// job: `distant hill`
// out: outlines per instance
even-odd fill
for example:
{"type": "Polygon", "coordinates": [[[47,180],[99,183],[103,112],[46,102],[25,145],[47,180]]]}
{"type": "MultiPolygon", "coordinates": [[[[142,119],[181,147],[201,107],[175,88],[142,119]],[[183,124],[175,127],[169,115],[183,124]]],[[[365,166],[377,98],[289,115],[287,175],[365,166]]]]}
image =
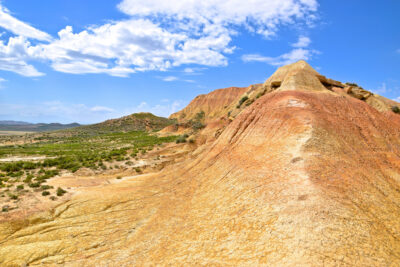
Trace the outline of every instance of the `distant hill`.
{"type": "Polygon", "coordinates": [[[19,121],[5,120],[1,121],[0,122],[0,131],[14,131],[35,132],[39,132],[50,131],[66,129],[81,126],[80,124],[76,123],[67,124],[55,123],[31,123],[19,121]]]}
{"type": "Polygon", "coordinates": [[[107,120],[100,123],[82,126],[72,129],[72,131],[95,132],[114,132],[137,131],[150,131],[155,130],[157,131],[162,129],[169,125],[173,124],[174,120],[156,116],[151,113],[146,113],[136,113],[126,116],[120,118],[107,120]]]}

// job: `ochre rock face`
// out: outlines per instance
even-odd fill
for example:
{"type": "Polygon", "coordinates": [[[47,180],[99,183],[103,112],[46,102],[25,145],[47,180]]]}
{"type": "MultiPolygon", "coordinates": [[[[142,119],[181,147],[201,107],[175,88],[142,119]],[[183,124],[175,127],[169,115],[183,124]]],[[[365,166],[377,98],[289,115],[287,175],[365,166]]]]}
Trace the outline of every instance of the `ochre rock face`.
{"type": "Polygon", "coordinates": [[[139,176],[109,185],[85,190],[54,210],[21,220],[0,224],[0,261],[2,265],[39,264],[74,266],[190,265],[283,266],[400,266],[400,116],[393,113],[381,113],[363,101],[328,90],[307,90],[307,86],[316,82],[312,77],[300,75],[304,78],[294,77],[288,82],[284,79],[281,86],[298,81],[302,84],[301,90],[276,90],[260,97],[237,116],[225,129],[214,143],[198,156],[156,174],[139,176]]]}
{"type": "Polygon", "coordinates": [[[204,95],[200,95],[191,101],[187,107],[180,111],[171,115],[170,118],[173,119],[178,119],[178,121],[187,121],[195,118],[196,114],[202,111],[205,113],[206,120],[212,119],[225,114],[221,112],[226,109],[228,105],[229,105],[241,95],[249,89],[246,87],[228,87],[230,88],[219,89],[215,90],[208,94],[204,95]]]}

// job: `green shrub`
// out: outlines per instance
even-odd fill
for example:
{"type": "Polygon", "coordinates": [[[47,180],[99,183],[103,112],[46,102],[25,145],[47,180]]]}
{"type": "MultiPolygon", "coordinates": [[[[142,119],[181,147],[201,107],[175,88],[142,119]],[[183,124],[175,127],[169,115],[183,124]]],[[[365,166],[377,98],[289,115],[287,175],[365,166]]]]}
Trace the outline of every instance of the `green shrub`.
{"type": "Polygon", "coordinates": [[[399,114],[400,112],[400,108],[397,106],[392,106],[391,109],[394,113],[399,114]]]}
{"type": "Polygon", "coordinates": [[[14,194],[9,194],[10,199],[15,200],[19,199],[18,198],[18,196],[14,194]]]}
{"type": "Polygon", "coordinates": [[[31,174],[27,175],[27,177],[22,181],[25,183],[30,183],[34,177],[32,174],[31,174]]]}
{"type": "Polygon", "coordinates": [[[63,189],[60,187],[58,187],[56,192],[57,196],[63,196],[67,191],[63,189]]]}
{"type": "Polygon", "coordinates": [[[246,96],[242,97],[239,101],[238,106],[239,108],[243,103],[249,99],[248,96],[246,96]]]}
{"type": "Polygon", "coordinates": [[[193,122],[191,127],[193,128],[191,129],[198,130],[205,128],[205,125],[200,122],[193,122]]]}
{"type": "Polygon", "coordinates": [[[40,184],[40,182],[35,182],[33,183],[29,183],[28,186],[32,188],[36,188],[40,187],[41,182],[40,184]]]}
{"type": "Polygon", "coordinates": [[[46,196],[50,195],[50,192],[48,191],[43,191],[42,194],[42,196],[46,196]]]}
{"type": "Polygon", "coordinates": [[[195,118],[193,118],[197,121],[201,121],[205,116],[205,112],[203,111],[199,111],[201,112],[196,113],[195,118]]]}
{"type": "Polygon", "coordinates": [[[55,187],[47,185],[43,185],[39,188],[41,188],[41,190],[45,190],[52,189],[55,187]]]}
{"type": "Polygon", "coordinates": [[[21,184],[16,187],[16,188],[19,192],[19,190],[23,190],[24,189],[24,185],[21,184]]]}

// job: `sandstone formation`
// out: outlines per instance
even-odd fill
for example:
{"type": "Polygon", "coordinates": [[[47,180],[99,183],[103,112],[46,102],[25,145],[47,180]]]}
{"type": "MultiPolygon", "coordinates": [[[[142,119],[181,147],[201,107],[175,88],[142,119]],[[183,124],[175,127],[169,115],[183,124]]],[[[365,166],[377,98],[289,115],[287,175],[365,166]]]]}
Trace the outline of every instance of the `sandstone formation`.
{"type": "MultiPolygon", "coordinates": [[[[158,173],[132,177],[107,185],[84,189],[65,203],[52,210],[17,220],[0,223],[0,263],[5,266],[33,265],[96,266],[210,265],[217,266],[400,266],[400,115],[375,108],[368,103],[369,95],[365,101],[346,92],[344,84],[322,77],[305,62],[301,61],[281,68],[262,85],[234,93],[233,97],[223,103],[228,106],[219,110],[237,112],[213,143],[202,147],[201,152],[158,173]],[[237,103],[244,95],[248,98],[238,107],[237,103]]],[[[208,115],[213,109],[205,110],[206,104],[201,109],[208,115]]],[[[198,111],[186,109],[185,115],[198,111]]],[[[376,96],[380,103],[388,104],[376,96]]]]}
{"type": "Polygon", "coordinates": [[[241,95],[246,92],[250,88],[242,87],[228,87],[230,88],[218,89],[208,94],[198,96],[191,101],[187,107],[182,110],[171,115],[169,119],[176,119],[180,121],[186,121],[195,119],[196,115],[200,112],[204,112],[206,120],[208,121],[222,115],[226,115],[223,112],[227,107],[229,105],[241,95]]]}

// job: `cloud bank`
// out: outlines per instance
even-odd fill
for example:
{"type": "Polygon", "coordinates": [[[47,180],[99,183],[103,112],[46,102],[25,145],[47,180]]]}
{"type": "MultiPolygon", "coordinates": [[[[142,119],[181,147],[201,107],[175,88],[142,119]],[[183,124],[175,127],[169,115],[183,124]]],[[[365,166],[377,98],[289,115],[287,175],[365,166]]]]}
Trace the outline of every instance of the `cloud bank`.
{"type": "MultiPolygon", "coordinates": [[[[153,0],[123,0],[118,6],[119,10],[130,17],[128,19],[108,22],[102,25],[91,26],[80,32],[75,32],[71,26],[67,26],[58,32],[58,37],[53,37],[13,17],[0,3],[0,27],[15,34],[7,40],[0,41],[0,69],[31,77],[45,75],[33,66],[31,62],[47,62],[56,71],[75,74],[96,73],[103,73],[114,76],[126,77],[135,72],[154,70],[161,71],[187,64],[196,64],[206,66],[224,66],[228,64],[227,56],[235,51],[235,47],[231,45],[232,40],[238,33],[239,28],[266,38],[275,35],[281,26],[297,23],[309,23],[313,21],[318,5],[316,0],[253,0],[249,1],[233,0],[229,1],[217,0],[194,1],[190,0],[171,1],[153,0]],[[34,39],[40,43],[32,45],[30,39],[34,39]]],[[[275,64],[306,53],[305,49],[311,41],[305,36],[292,46],[298,49],[276,59],[268,59],[275,64]]]]}

